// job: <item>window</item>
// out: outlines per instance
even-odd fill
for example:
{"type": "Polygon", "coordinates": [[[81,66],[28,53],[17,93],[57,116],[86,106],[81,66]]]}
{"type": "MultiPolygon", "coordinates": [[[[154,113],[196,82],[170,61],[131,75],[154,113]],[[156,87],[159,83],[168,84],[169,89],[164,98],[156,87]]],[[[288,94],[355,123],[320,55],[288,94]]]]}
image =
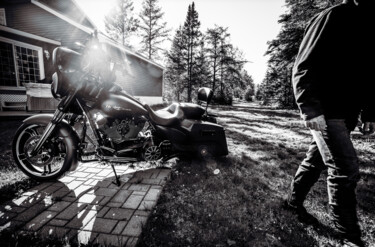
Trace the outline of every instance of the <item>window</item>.
{"type": "Polygon", "coordinates": [[[6,19],[5,10],[4,8],[0,8],[0,25],[6,26],[6,19]]]}
{"type": "Polygon", "coordinates": [[[23,86],[23,83],[34,83],[44,77],[44,69],[42,52],[42,48],[24,43],[3,38],[0,38],[0,51],[1,55],[0,64],[0,87],[18,87],[23,86]]]}

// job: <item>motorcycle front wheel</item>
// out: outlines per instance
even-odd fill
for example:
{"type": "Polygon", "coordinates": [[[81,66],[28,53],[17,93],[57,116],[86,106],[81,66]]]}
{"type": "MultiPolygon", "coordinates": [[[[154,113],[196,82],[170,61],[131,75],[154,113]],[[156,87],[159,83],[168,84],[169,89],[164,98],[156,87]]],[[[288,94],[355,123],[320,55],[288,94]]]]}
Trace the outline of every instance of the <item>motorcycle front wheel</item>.
{"type": "Polygon", "coordinates": [[[65,174],[65,172],[69,170],[70,166],[67,157],[72,154],[73,150],[67,144],[66,139],[58,133],[58,131],[53,132],[41,149],[36,155],[32,156],[31,152],[38,142],[46,127],[46,124],[34,124],[23,124],[17,131],[13,140],[12,150],[14,159],[18,167],[27,175],[35,180],[42,181],[54,180],[65,174]]]}

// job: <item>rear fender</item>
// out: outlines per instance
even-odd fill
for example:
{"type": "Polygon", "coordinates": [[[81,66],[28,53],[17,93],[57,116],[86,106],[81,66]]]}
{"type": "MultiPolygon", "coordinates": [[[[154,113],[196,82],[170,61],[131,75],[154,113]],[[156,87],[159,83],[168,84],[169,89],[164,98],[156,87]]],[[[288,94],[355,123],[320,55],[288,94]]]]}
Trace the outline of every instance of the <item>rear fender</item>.
{"type": "MultiPolygon", "coordinates": [[[[66,160],[67,158],[70,165],[69,171],[73,171],[77,168],[78,164],[78,154],[80,139],[78,135],[68,123],[66,120],[64,120],[56,126],[55,131],[58,131],[59,135],[66,140],[68,147],[70,150],[65,158],[66,160]]],[[[54,115],[50,114],[37,114],[39,115],[35,115],[28,118],[23,121],[26,124],[43,124],[48,125],[51,121],[54,115]]]]}

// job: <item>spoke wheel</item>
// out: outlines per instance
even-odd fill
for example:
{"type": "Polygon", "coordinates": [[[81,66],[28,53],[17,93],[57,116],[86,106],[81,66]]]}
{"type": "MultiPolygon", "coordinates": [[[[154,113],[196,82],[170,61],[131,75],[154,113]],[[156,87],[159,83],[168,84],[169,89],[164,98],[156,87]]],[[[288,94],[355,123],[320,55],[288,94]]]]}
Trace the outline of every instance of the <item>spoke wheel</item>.
{"type": "Polygon", "coordinates": [[[146,161],[150,161],[157,160],[161,157],[161,149],[157,146],[150,146],[146,148],[144,154],[144,158],[146,161]]]}
{"type": "Polygon", "coordinates": [[[25,174],[37,180],[43,181],[57,178],[65,173],[69,166],[65,160],[68,150],[65,140],[61,137],[52,135],[45,143],[36,155],[31,155],[32,151],[39,141],[46,126],[38,124],[31,124],[25,125],[24,123],[18,130],[14,138],[13,145],[13,155],[17,165],[25,174]]]}

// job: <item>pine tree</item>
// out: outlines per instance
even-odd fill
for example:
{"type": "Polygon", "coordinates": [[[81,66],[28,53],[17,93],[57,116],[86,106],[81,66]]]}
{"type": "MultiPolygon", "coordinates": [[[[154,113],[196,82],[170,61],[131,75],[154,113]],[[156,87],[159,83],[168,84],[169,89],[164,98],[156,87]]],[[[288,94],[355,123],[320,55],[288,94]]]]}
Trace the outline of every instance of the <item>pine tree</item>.
{"type": "Polygon", "coordinates": [[[304,31],[310,19],[323,10],[343,1],[341,0],[286,0],[287,13],[281,15],[279,21],[282,25],[281,29],[276,39],[268,42],[268,49],[265,55],[269,55],[268,68],[265,79],[262,83],[263,85],[259,88],[263,91],[257,93],[257,97],[267,101],[266,99],[273,99],[282,106],[287,107],[296,107],[291,86],[291,70],[301,42],[303,37],[304,31]]]}
{"type": "Polygon", "coordinates": [[[184,36],[187,41],[187,52],[186,56],[187,66],[187,101],[191,103],[192,97],[192,92],[193,86],[198,82],[196,81],[197,77],[195,73],[196,63],[197,50],[199,49],[200,43],[201,34],[200,27],[200,22],[198,19],[198,13],[195,8],[195,3],[193,2],[188,8],[187,16],[184,24],[183,29],[184,36]]]}
{"type": "Polygon", "coordinates": [[[167,62],[165,76],[165,82],[167,86],[166,89],[167,98],[171,99],[175,99],[179,102],[181,99],[181,94],[185,87],[184,81],[186,83],[187,71],[187,66],[186,61],[184,58],[186,55],[186,46],[187,48],[186,40],[184,39],[182,27],[180,26],[175,35],[173,39],[171,50],[167,53],[167,62]]]}
{"type": "Polygon", "coordinates": [[[142,47],[141,52],[145,53],[149,59],[153,59],[158,57],[158,51],[162,49],[158,46],[168,37],[170,30],[166,29],[167,22],[162,22],[162,18],[164,14],[161,9],[158,5],[158,0],[144,0],[142,4],[142,10],[140,15],[141,23],[139,26],[140,30],[140,34],[142,38],[142,47]]]}
{"type": "Polygon", "coordinates": [[[111,11],[109,15],[105,16],[105,27],[106,31],[110,37],[120,42],[124,45],[130,46],[129,39],[137,30],[139,20],[135,18],[133,13],[134,9],[132,0],[117,0],[117,6],[111,11]]]}

